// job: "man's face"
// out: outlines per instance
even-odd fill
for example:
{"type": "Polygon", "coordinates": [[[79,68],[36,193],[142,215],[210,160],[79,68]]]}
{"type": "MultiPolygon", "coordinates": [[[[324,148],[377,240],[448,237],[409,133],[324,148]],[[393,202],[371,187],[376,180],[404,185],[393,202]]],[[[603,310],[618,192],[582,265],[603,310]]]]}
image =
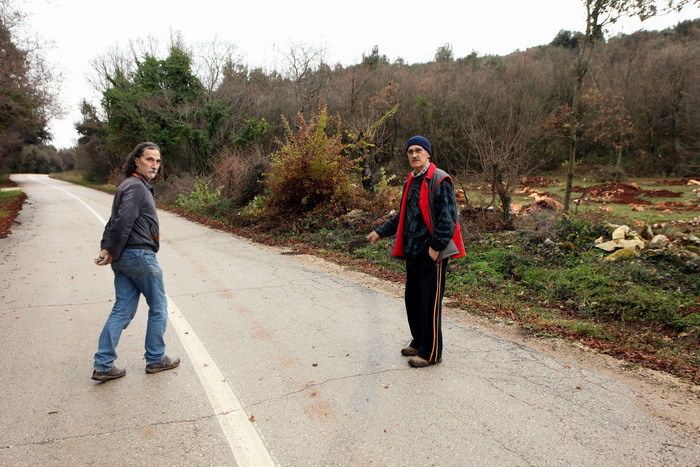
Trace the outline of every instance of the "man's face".
{"type": "Polygon", "coordinates": [[[145,149],[140,157],[135,159],[136,165],[136,172],[143,176],[146,180],[151,181],[157,174],[161,164],[161,156],[159,151],[155,149],[145,149]]]}
{"type": "Polygon", "coordinates": [[[407,155],[409,163],[413,169],[417,171],[421,169],[428,163],[429,157],[429,153],[419,145],[411,145],[407,150],[407,155]]]}

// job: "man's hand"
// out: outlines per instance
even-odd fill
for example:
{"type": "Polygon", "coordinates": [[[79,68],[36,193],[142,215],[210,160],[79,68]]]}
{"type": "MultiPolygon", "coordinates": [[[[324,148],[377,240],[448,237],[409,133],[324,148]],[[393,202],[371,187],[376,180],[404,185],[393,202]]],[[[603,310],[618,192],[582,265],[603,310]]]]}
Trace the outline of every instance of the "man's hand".
{"type": "Polygon", "coordinates": [[[440,252],[435,250],[431,247],[430,246],[428,252],[429,256],[434,260],[432,261],[437,261],[440,252]]]}
{"type": "Polygon", "coordinates": [[[377,242],[380,238],[379,234],[375,231],[371,231],[366,237],[367,241],[373,244],[377,242]]]}
{"type": "Polygon", "coordinates": [[[104,250],[101,250],[98,256],[99,257],[95,259],[95,263],[99,266],[102,266],[110,264],[113,260],[111,255],[108,251],[103,249],[104,250]]]}

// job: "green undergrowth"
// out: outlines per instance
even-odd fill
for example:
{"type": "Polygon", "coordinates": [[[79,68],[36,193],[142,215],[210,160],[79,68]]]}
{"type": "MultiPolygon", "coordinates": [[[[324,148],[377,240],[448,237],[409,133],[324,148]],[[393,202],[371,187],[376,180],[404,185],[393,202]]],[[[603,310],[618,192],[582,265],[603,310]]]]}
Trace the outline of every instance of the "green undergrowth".
{"type": "Polygon", "coordinates": [[[64,172],[51,173],[49,177],[68,182],[95,189],[112,194],[116,193],[116,186],[108,183],[99,184],[86,180],[83,173],[79,171],[66,171],[64,172]]]}

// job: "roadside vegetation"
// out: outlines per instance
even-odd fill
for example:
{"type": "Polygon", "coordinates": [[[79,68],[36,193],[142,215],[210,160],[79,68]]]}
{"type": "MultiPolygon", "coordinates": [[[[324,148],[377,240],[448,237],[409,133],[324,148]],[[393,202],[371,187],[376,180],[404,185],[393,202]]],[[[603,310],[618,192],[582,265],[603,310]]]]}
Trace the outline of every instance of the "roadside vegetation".
{"type": "MultiPolygon", "coordinates": [[[[636,206],[592,199],[580,201],[578,211],[567,214],[536,205],[531,197],[522,199],[530,211],[516,217],[517,229],[504,229],[500,211],[469,208],[462,202],[462,222],[467,242],[468,256],[450,264],[446,290],[448,305],[516,326],[523,332],[538,337],[561,337],[579,341],[590,347],[633,363],[669,372],[696,383],[700,381],[700,261],[700,206],[691,198],[678,210],[669,213],[663,198],[640,198],[654,203],[648,220],[640,220],[636,206]],[[596,239],[609,239],[618,225],[628,225],[640,232],[647,228],[670,239],[667,246],[636,251],[630,258],[617,261],[605,261],[611,254],[595,247],[596,239]]],[[[354,207],[345,205],[337,209],[329,192],[327,202],[280,217],[279,206],[267,204],[266,197],[275,197],[274,185],[268,185],[265,194],[241,208],[232,210],[219,190],[197,178],[193,191],[169,199],[159,196],[160,206],[202,223],[265,243],[285,247],[295,253],[313,254],[398,283],[403,280],[403,263],[388,257],[391,239],[370,246],[363,237],[398,205],[401,187],[386,184],[373,198],[354,197],[354,207]]],[[[684,198],[696,188],[685,179],[626,181],[629,186],[652,190],[657,186],[671,186],[684,198]]],[[[549,191],[556,192],[565,183],[563,177],[549,180],[549,191]]],[[[167,195],[166,183],[160,181],[156,191],[167,195]]],[[[616,192],[621,184],[610,183],[610,193],[616,192]]]]}
{"type": "Polygon", "coordinates": [[[96,189],[107,193],[114,194],[116,191],[116,185],[109,183],[96,183],[89,180],[83,172],[75,170],[70,170],[72,171],[56,172],[51,174],[51,177],[76,184],[96,189]]]}
{"type": "Polygon", "coordinates": [[[11,233],[11,229],[27,196],[19,189],[13,189],[17,185],[10,180],[8,174],[0,174],[0,238],[5,238],[11,233]]]}
{"type": "MultiPolygon", "coordinates": [[[[328,65],[320,48],[297,44],[281,55],[277,71],[248,67],[237,58],[234,45],[218,43],[196,49],[175,38],[162,54],[155,43],[133,43],[128,52],[115,51],[94,60],[94,85],[101,98],[99,105],[83,101],[77,147],[60,151],[45,145],[51,97],[44,87],[0,82],[11,96],[18,89],[32,89],[41,99],[19,99],[16,104],[33,103],[25,123],[0,112],[0,166],[16,171],[63,171],[56,177],[110,191],[119,183],[123,156],[145,139],[161,145],[164,175],[155,181],[159,205],[201,222],[301,253],[312,253],[391,280],[402,281],[404,265],[388,258],[389,240],[368,246],[363,237],[397,208],[407,166],[402,142],[416,132],[428,136],[436,150],[432,160],[455,177],[468,256],[451,264],[447,292],[449,303],[465,310],[517,324],[526,334],[572,338],[612,355],[700,383],[700,221],[697,138],[699,92],[695,84],[700,20],[687,21],[663,31],[605,37],[605,26],[628,14],[645,18],[689,2],[581,0],[587,19],[583,32],[560,31],[550,43],[503,56],[455,55],[449,43],[437,49],[432,62],[408,64],[400,57],[390,59],[375,46],[354,65],[328,65]]],[[[32,76],[30,55],[12,42],[17,29],[3,17],[0,38],[23,66],[24,77],[32,76]]]]}

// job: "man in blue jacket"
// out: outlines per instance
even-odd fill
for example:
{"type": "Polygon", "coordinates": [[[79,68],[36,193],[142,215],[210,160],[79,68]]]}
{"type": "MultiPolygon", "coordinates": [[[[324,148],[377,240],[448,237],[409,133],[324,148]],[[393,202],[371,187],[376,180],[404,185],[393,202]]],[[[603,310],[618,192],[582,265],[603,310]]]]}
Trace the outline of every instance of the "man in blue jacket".
{"type": "Polygon", "coordinates": [[[117,357],[116,349],[122,332],[133,319],[141,294],[145,297],[149,307],[145,345],[146,373],[155,373],[177,367],[181,359],[165,356],[164,334],[167,322],[167,304],[162,271],[156,258],[159,247],[159,226],[151,182],[159,172],[162,160],[159,147],[155,143],[145,142],[137,145],[129,155],[123,167],[125,179],[119,186],[114,197],[110,219],[106,225],[101,243],[101,250],[95,262],[100,266],[111,264],[115,277],[115,303],[100,335],[94,362],[93,380],[104,381],[123,377],[127,370],[118,368],[113,363],[117,357]]]}

